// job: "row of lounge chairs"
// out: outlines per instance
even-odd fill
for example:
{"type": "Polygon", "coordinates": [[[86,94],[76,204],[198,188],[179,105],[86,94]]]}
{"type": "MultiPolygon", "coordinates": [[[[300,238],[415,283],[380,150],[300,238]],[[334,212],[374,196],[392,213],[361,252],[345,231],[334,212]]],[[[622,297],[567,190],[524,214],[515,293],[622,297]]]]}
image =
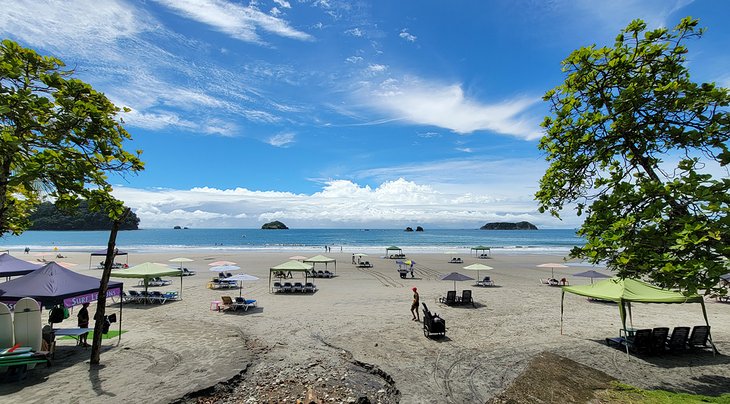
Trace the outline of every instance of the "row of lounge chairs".
{"type": "MultiPolygon", "coordinates": [[[[154,277],[156,278],[150,278],[148,282],[148,286],[156,287],[163,286],[167,286],[172,284],[172,280],[166,280],[159,277],[154,277]]],[[[138,286],[144,286],[146,280],[142,279],[138,282],[138,286]]]]}
{"type": "Polygon", "coordinates": [[[463,262],[462,258],[458,257],[454,257],[456,258],[452,258],[449,262],[450,263],[462,264],[463,262]]]}
{"type": "Polygon", "coordinates": [[[246,299],[242,297],[237,297],[233,298],[229,296],[222,296],[221,300],[222,302],[222,311],[230,310],[237,311],[240,307],[245,311],[252,307],[257,307],[257,301],[250,299],[246,299]]]}
{"type": "Polygon", "coordinates": [[[640,354],[648,354],[659,355],[668,351],[672,352],[683,351],[687,349],[705,348],[709,348],[708,341],[711,345],[710,332],[710,327],[706,325],[700,325],[693,328],[690,335],[690,327],[675,327],[669,337],[669,327],[660,327],[652,329],[640,329],[625,337],[606,338],[606,345],[615,345],[626,348],[627,352],[631,351],[640,354]]]}
{"type": "Polygon", "coordinates": [[[122,299],[128,303],[156,303],[163,304],[169,300],[178,300],[179,296],[176,291],[172,291],[163,293],[159,291],[152,291],[150,292],[129,290],[129,292],[122,292],[122,299]]]}
{"type": "Polygon", "coordinates": [[[236,281],[234,280],[230,280],[217,278],[213,278],[208,284],[209,289],[218,289],[237,288],[238,286],[236,281]]]}
{"type": "Polygon", "coordinates": [[[565,286],[569,285],[569,281],[565,278],[558,280],[554,278],[548,278],[546,279],[540,279],[540,284],[542,285],[555,286],[565,286]]]}
{"type": "Polygon", "coordinates": [[[196,272],[188,269],[189,268],[183,268],[182,271],[182,275],[185,276],[192,276],[196,274],[196,272]]]}
{"type": "Polygon", "coordinates": [[[317,289],[316,285],[310,282],[304,284],[300,282],[293,282],[295,283],[287,282],[282,283],[280,282],[273,282],[273,292],[288,293],[298,292],[303,293],[314,293],[317,289]]]}
{"type": "Polygon", "coordinates": [[[313,271],[308,271],[307,275],[308,277],[317,278],[330,278],[334,277],[334,273],[331,272],[327,270],[322,271],[322,270],[316,271],[318,270],[311,270],[313,271]]]}
{"type": "Polygon", "coordinates": [[[439,298],[439,302],[450,306],[465,305],[470,304],[474,307],[476,307],[472,297],[472,290],[463,290],[461,296],[457,296],[455,291],[448,291],[446,296],[439,298]]]}
{"type": "MultiPolygon", "coordinates": [[[[121,269],[130,267],[126,264],[122,263],[113,263],[112,265],[112,269],[121,269]]],[[[103,261],[101,261],[97,267],[97,269],[104,269],[104,266],[105,262],[103,261]]]]}
{"type": "Polygon", "coordinates": [[[358,262],[356,265],[357,268],[371,268],[374,266],[368,261],[361,261],[363,262],[358,262]]]}

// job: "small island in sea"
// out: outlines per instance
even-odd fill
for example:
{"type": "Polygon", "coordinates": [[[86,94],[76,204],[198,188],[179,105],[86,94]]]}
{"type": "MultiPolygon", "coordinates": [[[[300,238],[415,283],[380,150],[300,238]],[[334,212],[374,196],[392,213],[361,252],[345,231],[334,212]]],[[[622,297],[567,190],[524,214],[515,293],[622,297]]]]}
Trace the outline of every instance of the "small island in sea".
{"type": "Polygon", "coordinates": [[[272,222],[266,223],[262,225],[261,229],[289,229],[285,224],[279,221],[274,221],[272,222]]]}
{"type": "Polygon", "coordinates": [[[479,228],[482,230],[538,230],[538,228],[533,224],[526,221],[514,223],[506,222],[496,222],[488,223],[479,228]]]}

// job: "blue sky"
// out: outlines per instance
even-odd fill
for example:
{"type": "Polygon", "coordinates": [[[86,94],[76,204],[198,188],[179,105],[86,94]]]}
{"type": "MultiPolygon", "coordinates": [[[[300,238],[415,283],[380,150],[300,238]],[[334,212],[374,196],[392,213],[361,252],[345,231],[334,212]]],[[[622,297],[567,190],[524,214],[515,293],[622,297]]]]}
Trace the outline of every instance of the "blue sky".
{"type": "Polygon", "coordinates": [[[132,112],[122,116],[133,139],[126,147],[130,150],[142,149],[146,170],[138,175],[111,178],[117,195],[136,211],[143,227],[257,227],[269,220],[281,220],[291,227],[398,228],[408,226],[474,228],[491,221],[529,220],[541,227],[576,227],[581,219],[566,211],[562,222],[537,212],[533,196],[546,165],[537,147],[541,121],[548,111],[540,96],[563,81],[559,63],[575,48],[591,44],[610,45],[620,29],[633,19],[642,17],[651,27],[674,26],[683,16],[695,16],[708,31],[703,39],[690,42],[689,67],[694,79],[730,86],[729,27],[730,1],[617,0],[609,2],[585,0],[424,1],[262,0],[246,2],[217,0],[79,1],[7,1],[0,11],[1,34],[41,53],[60,57],[83,79],[132,112]]]}

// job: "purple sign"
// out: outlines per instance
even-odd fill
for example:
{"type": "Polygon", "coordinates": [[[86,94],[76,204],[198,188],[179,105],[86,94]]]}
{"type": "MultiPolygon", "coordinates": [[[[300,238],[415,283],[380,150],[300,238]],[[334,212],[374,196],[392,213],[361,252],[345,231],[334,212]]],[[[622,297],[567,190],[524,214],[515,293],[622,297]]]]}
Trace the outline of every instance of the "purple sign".
{"type": "MultiPolygon", "coordinates": [[[[85,303],[90,303],[98,300],[98,292],[93,292],[85,295],[77,296],[70,298],[64,299],[64,307],[71,307],[85,303]]],[[[114,288],[112,289],[108,289],[106,295],[108,297],[113,297],[118,296],[122,293],[120,288],[114,288]]]]}

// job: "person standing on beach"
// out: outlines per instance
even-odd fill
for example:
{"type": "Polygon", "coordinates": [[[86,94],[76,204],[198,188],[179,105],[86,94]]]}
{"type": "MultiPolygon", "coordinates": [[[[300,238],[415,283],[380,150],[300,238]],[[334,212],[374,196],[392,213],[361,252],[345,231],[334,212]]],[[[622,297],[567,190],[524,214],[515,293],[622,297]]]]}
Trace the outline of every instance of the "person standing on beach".
{"type": "Polygon", "coordinates": [[[355,264],[355,255],[353,252],[352,259],[352,264],[355,264]]]}
{"type": "Polygon", "coordinates": [[[411,307],[411,312],[413,316],[412,320],[415,321],[419,321],[420,323],[420,316],[418,310],[419,303],[420,301],[416,286],[412,288],[413,294],[413,301],[411,307]]]}
{"type": "MultiPolygon", "coordinates": [[[[78,328],[88,328],[89,324],[89,319],[90,319],[89,315],[88,310],[89,303],[83,303],[82,307],[79,311],[77,316],[78,320],[78,328]]],[[[80,346],[87,347],[90,345],[87,342],[88,333],[80,334],[78,341],[80,346]]]]}

